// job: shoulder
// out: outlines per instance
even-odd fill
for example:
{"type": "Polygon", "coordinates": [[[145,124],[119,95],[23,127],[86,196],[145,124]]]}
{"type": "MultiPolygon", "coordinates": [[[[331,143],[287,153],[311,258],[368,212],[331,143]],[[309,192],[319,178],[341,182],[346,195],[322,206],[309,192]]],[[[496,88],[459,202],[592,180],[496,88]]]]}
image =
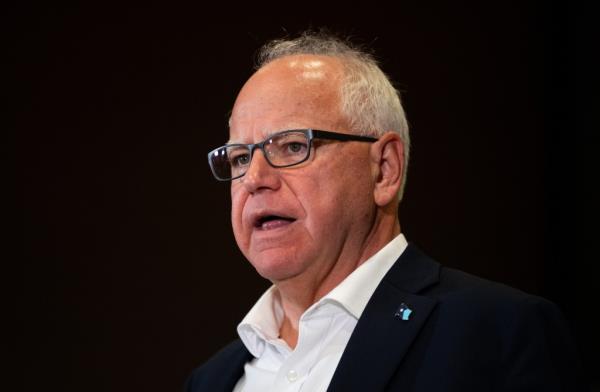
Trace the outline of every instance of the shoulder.
{"type": "Polygon", "coordinates": [[[194,370],[186,381],[185,388],[185,392],[198,391],[207,391],[213,389],[217,389],[217,386],[232,384],[231,389],[235,383],[242,375],[244,364],[250,359],[251,355],[240,340],[237,339],[230,343],[214,355],[205,363],[194,370]]]}
{"type": "Polygon", "coordinates": [[[527,293],[523,291],[505,284],[485,279],[453,268],[441,267],[439,275],[439,282],[424,292],[425,295],[437,297],[444,305],[467,305],[476,309],[480,307],[488,307],[492,305],[496,311],[533,307],[538,308],[543,311],[558,311],[557,307],[551,302],[539,296],[527,293]]]}
{"type": "Polygon", "coordinates": [[[570,328],[562,312],[557,305],[546,299],[503,284],[484,279],[458,270],[441,267],[439,284],[429,289],[424,295],[435,297],[438,301],[438,319],[447,328],[454,331],[456,335],[468,334],[478,336],[479,344],[483,340],[494,345],[501,360],[506,363],[525,357],[537,357],[539,361],[549,361],[553,356],[557,363],[559,358],[574,358],[578,357],[570,328]]]}
{"type": "Polygon", "coordinates": [[[529,294],[506,285],[477,277],[454,269],[441,267],[439,285],[430,288],[424,295],[436,297],[438,301],[437,315],[438,327],[444,328],[444,333],[462,342],[469,342],[473,353],[480,349],[486,353],[493,353],[498,369],[503,369],[508,376],[497,380],[509,389],[515,385],[525,385],[532,380],[552,380],[554,386],[561,390],[584,390],[579,357],[571,329],[562,312],[557,305],[541,297],[529,294]]]}
{"type": "Polygon", "coordinates": [[[421,294],[437,299],[440,312],[454,312],[455,317],[460,316],[467,319],[482,317],[495,320],[496,325],[508,327],[513,326],[517,320],[525,320],[530,323],[536,320],[563,324],[563,317],[561,312],[555,304],[543,298],[500,283],[481,278],[452,268],[440,267],[439,283],[428,288],[421,294]]]}
{"type": "Polygon", "coordinates": [[[414,245],[409,244],[409,246],[387,275],[386,280],[401,291],[428,297],[436,301],[439,308],[470,313],[485,313],[493,315],[502,314],[503,317],[508,317],[511,313],[516,314],[519,309],[536,308],[541,312],[560,313],[554,304],[540,297],[529,294],[507,285],[482,278],[456,269],[445,267],[428,256],[414,245]]]}

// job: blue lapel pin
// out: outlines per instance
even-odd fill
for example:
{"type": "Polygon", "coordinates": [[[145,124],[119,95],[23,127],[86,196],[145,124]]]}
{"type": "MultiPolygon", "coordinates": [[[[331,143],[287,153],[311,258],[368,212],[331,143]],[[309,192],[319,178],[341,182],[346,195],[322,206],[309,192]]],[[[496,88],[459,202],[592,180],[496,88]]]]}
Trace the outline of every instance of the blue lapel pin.
{"type": "Polygon", "coordinates": [[[400,307],[399,307],[394,316],[400,318],[405,321],[409,320],[412,310],[405,303],[401,303],[400,307]]]}

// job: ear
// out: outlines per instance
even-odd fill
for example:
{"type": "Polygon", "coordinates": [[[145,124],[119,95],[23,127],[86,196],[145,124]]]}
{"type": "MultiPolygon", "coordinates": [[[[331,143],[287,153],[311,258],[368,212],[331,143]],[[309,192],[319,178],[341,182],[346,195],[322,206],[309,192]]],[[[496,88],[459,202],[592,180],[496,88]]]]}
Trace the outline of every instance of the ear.
{"type": "Polygon", "coordinates": [[[399,192],[404,174],[404,143],[398,134],[393,132],[388,132],[378,139],[379,140],[371,146],[371,162],[375,181],[374,188],[374,200],[377,205],[381,207],[385,206],[392,202],[397,202],[399,192]]]}

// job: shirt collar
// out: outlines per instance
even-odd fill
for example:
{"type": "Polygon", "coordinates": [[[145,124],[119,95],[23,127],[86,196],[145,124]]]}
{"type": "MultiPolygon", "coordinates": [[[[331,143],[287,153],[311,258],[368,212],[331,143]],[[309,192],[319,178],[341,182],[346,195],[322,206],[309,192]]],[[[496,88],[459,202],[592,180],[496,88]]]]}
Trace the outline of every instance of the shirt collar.
{"type": "MultiPolygon", "coordinates": [[[[331,303],[339,305],[354,318],[358,319],[361,315],[375,290],[387,272],[405,250],[408,244],[403,234],[400,234],[362,264],[326,295],[306,310],[302,317],[314,311],[324,304],[331,303]]],[[[284,316],[277,287],[273,285],[263,294],[238,326],[237,330],[241,340],[253,356],[260,357],[264,351],[266,342],[278,340],[279,328],[284,316]]]]}
{"type": "Polygon", "coordinates": [[[284,314],[277,288],[273,285],[263,294],[237,327],[237,331],[240,338],[251,354],[255,357],[261,356],[264,351],[266,342],[278,339],[279,335],[279,327],[282,323],[284,314]]]}

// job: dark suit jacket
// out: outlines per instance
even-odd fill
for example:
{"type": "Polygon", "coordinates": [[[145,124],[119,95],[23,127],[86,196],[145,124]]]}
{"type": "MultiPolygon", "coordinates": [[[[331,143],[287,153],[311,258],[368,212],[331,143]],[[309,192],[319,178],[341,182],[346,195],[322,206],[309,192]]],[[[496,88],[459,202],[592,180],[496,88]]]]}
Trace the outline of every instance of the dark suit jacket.
{"type": "MultiPolygon", "coordinates": [[[[543,299],[442,266],[422,253],[410,244],[378,286],[358,322],[333,376],[328,391],[351,391],[370,392],[383,391],[422,392],[445,391],[577,391],[586,390],[580,377],[577,356],[566,323],[555,305],[543,299]],[[394,315],[403,302],[413,311],[408,321],[394,315]]],[[[241,342],[236,340],[217,354],[205,364],[194,371],[186,383],[186,392],[210,392],[231,391],[244,372],[244,364],[253,358],[241,342]]]]}

